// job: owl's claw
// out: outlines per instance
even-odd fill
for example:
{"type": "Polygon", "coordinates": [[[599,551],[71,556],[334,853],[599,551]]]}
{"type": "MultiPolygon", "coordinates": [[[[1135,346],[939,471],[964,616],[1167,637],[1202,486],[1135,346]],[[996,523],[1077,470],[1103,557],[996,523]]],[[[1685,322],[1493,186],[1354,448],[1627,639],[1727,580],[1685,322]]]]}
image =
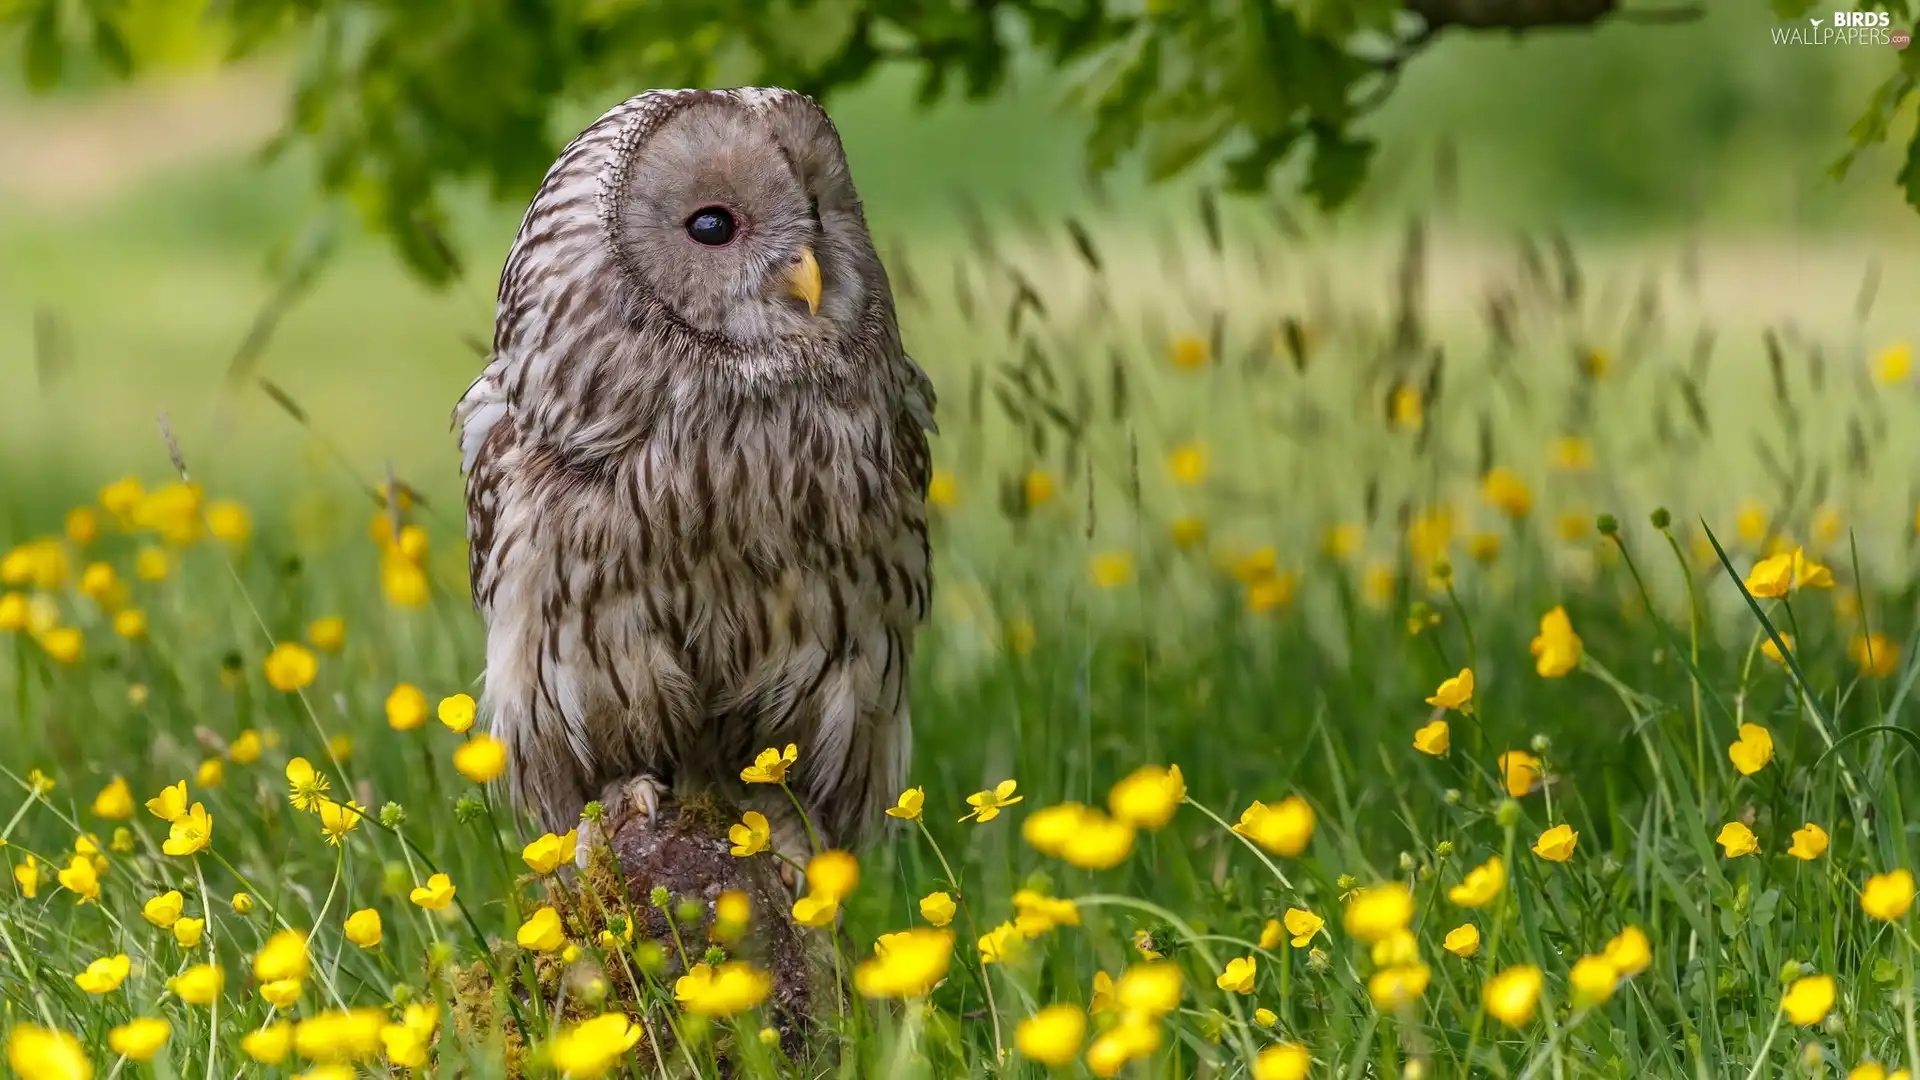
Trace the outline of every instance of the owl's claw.
{"type": "Polygon", "coordinates": [[[609,785],[603,790],[601,802],[605,812],[600,822],[581,820],[575,861],[582,869],[586,868],[592,851],[616,835],[631,821],[637,818],[650,821],[659,817],[662,798],[671,795],[671,788],[661,779],[651,774],[643,774],[609,785]]]}

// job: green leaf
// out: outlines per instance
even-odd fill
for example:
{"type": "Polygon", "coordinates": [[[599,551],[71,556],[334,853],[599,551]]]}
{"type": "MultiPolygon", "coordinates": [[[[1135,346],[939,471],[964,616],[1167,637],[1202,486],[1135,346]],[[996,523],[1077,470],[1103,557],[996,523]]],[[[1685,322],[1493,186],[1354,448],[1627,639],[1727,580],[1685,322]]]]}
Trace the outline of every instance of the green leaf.
{"type": "Polygon", "coordinates": [[[1909,146],[1903,167],[1896,178],[1897,183],[1901,186],[1908,204],[1920,212],[1920,131],[1917,131],[1909,146]]]}
{"type": "Polygon", "coordinates": [[[47,91],[60,83],[64,66],[64,49],[59,22],[59,0],[46,0],[35,12],[28,25],[25,37],[24,74],[27,85],[35,91],[47,91]]]}
{"type": "Polygon", "coordinates": [[[1350,138],[1342,131],[1326,124],[1313,128],[1314,154],[1303,192],[1325,210],[1335,209],[1347,202],[1358,189],[1377,146],[1376,142],[1369,137],[1350,138]]]}

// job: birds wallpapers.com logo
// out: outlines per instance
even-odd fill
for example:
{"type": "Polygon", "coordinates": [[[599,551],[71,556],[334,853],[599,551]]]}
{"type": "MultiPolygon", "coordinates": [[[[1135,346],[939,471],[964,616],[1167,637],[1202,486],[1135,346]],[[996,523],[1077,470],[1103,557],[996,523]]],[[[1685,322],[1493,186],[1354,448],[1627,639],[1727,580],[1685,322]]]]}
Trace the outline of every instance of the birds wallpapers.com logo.
{"type": "Polygon", "coordinates": [[[1778,45],[1817,46],[1829,45],[1856,46],[1891,46],[1897,50],[1904,50],[1912,43],[1909,30],[1892,28],[1890,13],[1869,11],[1839,11],[1830,16],[1808,16],[1804,25],[1797,24],[1774,27],[1771,31],[1772,41],[1778,45]]]}

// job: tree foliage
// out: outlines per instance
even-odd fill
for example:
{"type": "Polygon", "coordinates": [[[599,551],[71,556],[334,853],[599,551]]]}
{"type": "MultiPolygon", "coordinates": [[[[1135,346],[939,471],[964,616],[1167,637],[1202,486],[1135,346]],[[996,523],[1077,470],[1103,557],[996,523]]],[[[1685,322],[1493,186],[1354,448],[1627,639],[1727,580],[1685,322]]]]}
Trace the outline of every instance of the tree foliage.
{"type": "MultiPolygon", "coordinates": [[[[1287,162],[1303,194],[1325,208],[1337,207],[1359,189],[1376,147],[1358,124],[1391,95],[1404,64],[1445,33],[1589,26],[1614,17],[1656,22],[1697,13],[1684,6],[1621,9],[1613,0],[219,0],[199,16],[214,22],[232,59],[279,47],[293,50],[295,76],[286,125],[271,149],[303,145],[314,153],[320,187],[391,238],[410,266],[432,282],[458,273],[457,255],[446,238],[444,194],[450,182],[480,178],[500,197],[523,197],[558,152],[557,110],[580,102],[610,101],[641,86],[786,85],[825,98],[887,64],[906,64],[918,73],[921,100],[993,94],[1018,55],[1032,54],[1070,75],[1076,100],[1093,119],[1085,158],[1096,173],[1136,154],[1150,180],[1170,177],[1206,163],[1230,190],[1264,190],[1287,162]]],[[[19,27],[25,79],[38,90],[60,85],[76,49],[91,50],[101,67],[125,77],[142,71],[145,10],[183,0],[0,0],[0,23],[19,27]]],[[[1845,170],[1858,150],[1889,140],[1920,87],[1920,49],[1908,49],[1849,133],[1854,149],[1835,168],[1845,170]]],[[[1897,178],[1909,202],[1920,209],[1920,135],[1915,135],[1897,178]]],[[[1892,12],[1895,26],[1911,26],[1919,0],[1880,0],[1865,6],[1892,12]]],[[[1782,18],[1805,16],[1814,0],[1775,0],[1782,18]]]]}

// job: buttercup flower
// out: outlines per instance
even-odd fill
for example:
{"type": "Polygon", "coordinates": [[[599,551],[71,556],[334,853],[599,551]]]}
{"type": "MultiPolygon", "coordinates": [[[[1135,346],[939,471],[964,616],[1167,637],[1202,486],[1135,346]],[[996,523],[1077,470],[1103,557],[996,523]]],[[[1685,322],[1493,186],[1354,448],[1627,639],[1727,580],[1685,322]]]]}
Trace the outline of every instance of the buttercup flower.
{"type": "Polygon", "coordinates": [[[1307,1048],[1297,1043],[1282,1043],[1267,1048],[1256,1058],[1251,1075],[1253,1080],[1306,1080],[1311,1068],[1312,1057],[1307,1048]]]}
{"type": "Polygon", "coordinates": [[[1446,755],[1450,746],[1450,727],[1446,719],[1435,719],[1415,731],[1412,745],[1420,752],[1437,757],[1446,755]]]}
{"type": "Polygon", "coordinates": [[[396,685],[386,699],[384,707],[385,716],[391,729],[398,731],[411,731],[423,726],[427,715],[428,703],[425,694],[417,687],[405,682],[396,685]]]}
{"type": "Polygon", "coordinates": [[[1564,863],[1570,859],[1577,843],[1578,834],[1564,823],[1553,827],[1542,833],[1532,849],[1537,856],[1551,862],[1564,863]]]}
{"type": "Polygon", "coordinates": [[[565,930],[557,911],[552,906],[543,906],[522,924],[516,935],[516,941],[523,948],[538,952],[554,952],[566,944],[565,930]]]}
{"type": "Polygon", "coordinates": [[[766,998],[772,987],[772,976],[744,962],[734,961],[713,967],[705,963],[698,963],[685,975],[676,980],[674,988],[675,997],[685,1011],[698,1015],[725,1017],[733,1015],[759,1005],[766,998]]]}
{"type": "Polygon", "coordinates": [[[943,891],[937,891],[924,896],[919,904],[919,910],[923,918],[937,928],[949,926],[957,910],[956,904],[951,895],[943,891]]]}
{"type": "Polygon", "coordinates": [[[264,982],[306,979],[310,970],[307,936],[300,931],[288,929],[277,932],[266,941],[253,960],[253,972],[257,981],[264,982]]]}
{"type": "Polygon", "coordinates": [[[1065,1004],[1055,1004],[1042,1009],[1019,1023],[1015,1033],[1015,1043],[1022,1055],[1039,1064],[1054,1067],[1062,1067],[1072,1062],[1084,1041],[1087,1027],[1087,1015],[1076,1006],[1065,1004]]]}
{"type": "Polygon", "coordinates": [[[1715,839],[1722,846],[1726,857],[1730,859],[1749,855],[1758,850],[1758,840],[1754,833],[1743,823],[1736,821],[1725,824],[1715,839]]]}
{"type": "Polygon", "coordinates": [[[1869,877],[1864,884],[1861,893],[1861,905],[1864,912],[1874,919],[1891,922],[1903,918],[1912,907],[1915,897],[1915,879],[1907,869],[1897,869],[1890,872],[1869,877]]]}
{"type": "Polygon", "coordinates": [[[1448,889],[1448,898],[1453,904],[1472,909],[1484,908],[1496,898],[1504,888],[1507,876],[1504,862],[1497,854],[1466,874],[1461,883],[1448,889]]]}
{"type": "Polygon", "coordinates": [[[1519,474],[1510,468],[1502,466],[1491,469],[1482,479],[1482,497],[1487,504],[1509,517],[1517,519],[1526,516],[1532,508],[1533,494],[1519,474]]]}
{"type": "Polygon", "coordinates": [[[760,752],[752,765],[742,770],[741,779],[748,783],[778,784],[784,782],[787,770],[797,762],[797,746],[789,743],[784,750],[767,749],[760,752]]]}
{"type": "Polygon", "coordinates": [[[1536,671],[1541,677],[1552,678],[1564,677],[1576,667],[1582,655],[1582,641],[1573,630],[1570,620],[1562,606],[1556,606],[1541,618],[1539,632],[1530,645],[1531,652],[1536,659],[1536,671]]]}
{"type": "Polygon", "coordinates": [[[1355,890],[1348,899],[1344,913],[1344,925],[1347,931],[1364,942],[1375,943],[1409,927],[1414,911],[1412,894],[1404,883],[1394,882],[1377,887],[1355,890]]]}
{"type": "Polygon", "coordinates": [[[1455,928],[1448,933],[1443,942],[1443,946],[1449,953],[1464,958],[1471,957],[1477,953],[1481,942],[1481,936],[1476,926],[1467,922],[1455,928]]]}
{"type": "Polygon", "coordinates": [[[382,921],[378,911],[371,909],[363,909],[353,913],[345,920],[344,935],[350,942],[363,949],[373,948],[380,943],[383,933],[382,921]]]}
{"type": "Polygon", "coordinates": [[[1241,815],[1231,830],[1250,840],[1271,854],[1293,858],[1305,850],[1312,836],[1315,824],[1315,815],[1310,805],[1297,795],[1293,795],[1272,806],[1256,800],[1241,815]]]}
{"type": "Polygon", "coordinates": [[[269,654],[264,663],[264,669],[269,685],[281,692],[290,693],[298,691],[312,684],[317,674],[317,662],[312,652],[304,646],[294,643],[279,643],[269,654]]]}
{"type": "Polygon", "coordinates": [[[1575,962],[1568,975],[1576,1005],[1591,1006],[1604,1002],[1612,995],[1620,980],[1620,971],[1603,955],[1588,955],[1575,962]]]}
{"type": "Polygon", "coordinates": [[[327,798],[321,798],[318,809],[323,834],[330,845],[338,847],[345,836],[359,826],[366,809],[355,802],[339,803],[327,798]]]}
{"type": "Polygon", "coordinates": [[[271,1065],[281,1063],[291,1051],[293,1038],[292,1024],[284,1019],[242,1036],[241,1050],[255,1062],[271,1065]]]}
{"type": "Polygon", "coordinates": [[[1849,641],[1848,652],[1849,658],[1855,663],[1862,677],[1884,678],[1899,670],[1900,660],[1900,646],[1882,633],[1875,631],[1864,635],[1856,635],[1849,641]]]}
{"type": "Polygon", "coordinates": [[[114,1027],[108,1033],[108,1045],[116,1053],[135,1062],[147,1062],[155,1056],[165,1044],[170,1034],[170,1026],[166,1020],[152,1017],[136,1017],[125,1024],[114,1027]]]}
{"type": "MultiPolygon", "coordinates": [[[[1309,910],[1291,907],[1283,916],[1282,924],[1290,938],[1290,945],[1295,948],[1306,948],[1320,931],[1325,924],[1323,919],[1309,910]]],[[[1273,947],[1266,944],[1263,936],[1262,947],[1273,947]]]]}
{"type": "Polygon", "coordinates": [[[505,772],[507,765],[507,752],[505,744],[488,734],[480,734],[473,737],[456,748],[453,754],[453,762],[456,770],[474,783],[485,784],[499,778],[505,772]]]}
{"type": "Polygon", "coordinates": [[[168,981],[167,986],[176,996],[189,1005],[203,1006],[210,1005],[220,994],[224,981],[224,971],[216,964],[199,964],[190,967],[168,981]]]}
{"type": "Polygon", "coordinates": [[[1828,835],[1821,827],[1813,823],[1807,823],[1792,833],[1792,843],[1788,850],[1789,855],[1807,861],[1817,859],[1827,851],[1830,843],[1828,835]]]}
{"type": "Polygon", "coordinates": [[[1760,771],[1774,758],[1774,743],[1769,730],[1759,725],[1744,722],[1739,729],[1739,738],[1728,747],[1728,755],[1737,770],[1743,775],[1751,775],[1760,771]]]}
{"type": "Polygon", "coordinates": [[[742,821],[729,828],[730,853],[737,857],[747,857],[767,849],[770,841],[770,824],[763,814],[752,810],[744,812],[742,821]]]}
{"type": "Polygon", "coordinates": [[[179,918],[184,908],[184,895],[176,889],[147,900],[143,907],[143,915],[146,920],[158,928],[167,929],[179,918]]]}
{"type": "Polygon", "coordinates": [[[410,894],[411,902],[426,910],[443,910],[449,906],[456,890],[448,875],[443,873],[432,874],[424,886],[414,888],[410,894]]]}
{"type": "Polygon", "coordinates": [[[56,875],[61,886],[76,895],[77,903],[98,902],[100,895],[98,871],[92,859],[83,854],[75,854],[70,860],[68,866],[56,875]]]}
{"type": "Polygon", "coordinates": [[[175,819],[171,824],[168,838],[161,844],[164,854],[177,857],[191,855],[205,849],[210,842],[213,820],[200,802],[194,802],[185,816],[175,819]]]}
{"type": "Polygon", "coordinates": [[[84,992],[95,995],[102,995],[118,989],[129,975],[131,965],[130,958],[122,953],[97,959],[89,963],[86,969],[75,976],[75,982],[84,992]]]}
{"type": "Polygon", "coordinates": [[[1409,965],[1382,969],[1371,976],[1368,982],[1369,996],[1377,1008],[1390,1011],[1401,1009],[1416,1001],[1427,989],[1431,976],[1430,968],[1421,962],[1409,965]]]}
{"type": "Polygon", "coordinates": [[[92,813],[99,817],[117,821],[130,819],[134,812],[134,803],[131,789],[124,777],[116,776],[96,795],[91,807],[92,813]]]}
{"type": "Polygon", "coordinates": [[[1167,824],[1186,796],[1186,786],[1178,765],[1165,768],[1151,765],[1141,767],[1115,784],[1109,791],[1109,807],[1114,817],[1137,828],[1156,830],[1167,824]]]}
{"type": "Polygon", "coordinates": [[[925,798],[924,787],[915,787],[902,792],[899,796],[895,806],[887,808],[885,812],[888,816],[909,821],[917,821],[921,819],[925,798]]]}
{"type": "Polygon", "coordinates": [[[8,1030],[6,1044],[8,1066],[24,1080],[92,1080],[94,1073],[93,1066],[79,1040],[67,1032],[43,1028],[28,1023],[18,1023],[8,1030]]]}
{"type": "Polygon", "coordinates": [[[1501,972],[1487,982],[1482,993],[1482,1004],[1486,1012],[1510,1027],[1520,1027],[1532,1018],[1544,980],[1539,968],[1532,965],[1520,965],[1501,972]]]}
{"type": "Polygon", "coordinates": [[[1622,977],[1630,977],[1648,969],[1652,960],[1650,941],[1642,930],[1636,926],[1628,926],[1608,942],[1603,953],[1604,957],[1622,977]]]}
{"type": "Polygon", "coordinates": [[[165,821],[172,822],[186,814],[189,807],[186,781],[182,780],[169,787],[162,790],[159,795],[147,801],[145,805],[149,812],[165,821]]]}
{"type": "Polygon", "coordinates": [[[1433,695],[1426,699],[1427,703],[1436,707],[1466,712],[1470,707],[1475,688],[1475,678],[1471,668],[1462,668],[1457,675],[1443,680],[1433,695]]]}
{"type": "Polygon", "coordinates": [[[1508,750],[1499,755],[1498,764],[1507,793],[1514,798],[1522,798],[1536,789],[1542,777],[1542,761],[1524,750],[1508,750]]]}
{"type": "Polygon", "coordinates": [[[537,874],[543,876],[551,875],[561,866],[574,860],[577,853],[578,829],[571,829],[561,836],[549,832],[524,847],[521,855],[525,864],[537,874]]]}
{"type": "Polygon", "coordinates": [[[335,615],[314,620],[309,626],[308,639],[314,648],[326,653],[338,653],[344,645],[346,634],[345,620],[335,615]]]}
{"type": "Polygon", "coordinates": [[[317,811],[330,785],[326,776],[318,771],[303,757],[295,757],[289,761],[285,769],[285,776],[289,786],[289,801],[297,809],[305,811],[317,811]]]}
{"type": "Polygon", "coordinates": [[[599,1080],[636,1046],[644,1031],[622,1014],[609,1013],[588,1020],[562,1031],[547,1044],[548,1056],[555,1070],[569,1080],[599,1080]]]}
{"type": "Polygon", "coordinates": [[[997,817],[1002,809],[1023,801],[1023,796],[1016,795],[1017,781],[1009,779],[1000,782],[992,791],[981,791],[967,797],[968,804],[973,808],[960,821],[974,820],[982,824],[997,817]]]}
{"type": "Polygon", "coordinates": [[[883,935],[876,941],[874,957],[858,965],[854,972],[855,986],[863,996],[879,998],[917,998],[926,996],[945,977],[950,965],[954,936],[950,930],[917,928],[883,935]]]}
{"type": "Polygon", "coordinates": [[[1216,978],[1216,985],[1221,989],[1240,994],[1249,994],[1253,992],[1257,969],[1257,959],[1252,955],[1230,959],[1223,973],[1216,978]]]}
{"type": "Polygon", "coordinates": [[[1833,1006],[1836,996],[1836,986],[1833,977],[1825,975],[1814,975],[1796,979],[1782,998],[1781,1007],[1788,1020],[1797,1025],[1810,1026],[1822,1021],[1833,1006]]]}
{"type": "Polygon", "coordinates": [[[464,693],[444,697],[438,704],[436,711],[437,717],[442,724],[456,733],[465,733],[474,725],[478,705],[471,696],[464,693]]]}
{"type": "Polygon", "coordinates": [[[173,924],[172,931],[177,943],[184,949],[192,949],[198,946],[204,933],[205,919],[182,917],[173,924]]]}

